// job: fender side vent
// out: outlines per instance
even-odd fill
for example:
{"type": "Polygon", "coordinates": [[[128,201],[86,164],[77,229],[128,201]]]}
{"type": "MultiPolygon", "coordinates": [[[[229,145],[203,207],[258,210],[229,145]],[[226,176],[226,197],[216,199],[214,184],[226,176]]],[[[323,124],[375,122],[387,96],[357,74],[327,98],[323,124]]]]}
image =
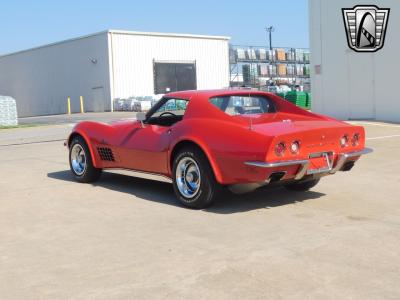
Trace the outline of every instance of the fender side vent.
{"type": "Polygon", "coordinates": [[[97,147],[98,153],[101,159],[101,160],[106,161],[115,161],[113,153],[111,149],[110,148],[102,147],[97,147]]]}

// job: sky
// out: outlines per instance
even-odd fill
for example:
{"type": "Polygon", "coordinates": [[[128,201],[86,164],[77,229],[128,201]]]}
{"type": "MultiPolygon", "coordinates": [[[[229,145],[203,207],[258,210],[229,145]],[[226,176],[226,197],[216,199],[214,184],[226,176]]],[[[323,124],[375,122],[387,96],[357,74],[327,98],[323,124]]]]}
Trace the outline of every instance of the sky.
{"type": "Polygon", "coordinates": [[[10,0],[2,0],[0,12],[0,54],[4,54],[110,29],[178,33],[184,33],[229,36],[232,44],[261,46],[269,44],[265,27],[272,25],[275,29],[272,38],[273,46],[288,47],[309,47],[308,24],[308,0],[263,0],[243,1],[231,0],[212,0],[190,1],[174,0],[164,1],[160,0],[134,1],[121,0],[105,1],[82,0],[56,1],[40,0],[32,1],[10,0]]]}

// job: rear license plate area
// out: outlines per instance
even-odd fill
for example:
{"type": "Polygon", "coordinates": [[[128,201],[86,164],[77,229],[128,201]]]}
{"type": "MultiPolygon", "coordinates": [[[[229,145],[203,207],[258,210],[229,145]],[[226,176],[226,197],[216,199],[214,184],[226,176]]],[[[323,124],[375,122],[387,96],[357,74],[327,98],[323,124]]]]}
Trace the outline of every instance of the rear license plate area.
{"type": "Polygon", "coordinates": [[[320,153],[316,153],[310,154],[309,159],[309,166],[307,170],[307,174],[313,174],[324,173],[328,172],[332,169],[333,157],[333,153],[331,152],[324,152],[320,153]]]}

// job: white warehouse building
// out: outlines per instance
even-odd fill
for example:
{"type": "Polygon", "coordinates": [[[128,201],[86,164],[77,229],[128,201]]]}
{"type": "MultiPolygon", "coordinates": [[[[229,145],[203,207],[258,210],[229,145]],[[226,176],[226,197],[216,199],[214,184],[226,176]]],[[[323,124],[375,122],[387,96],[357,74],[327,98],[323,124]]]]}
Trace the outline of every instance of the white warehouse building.
{"type": "Polygon", "coordinates": [[[67,112],[67,98],[70,97],[72,112],[80,112],[80,97],[83,96],[85,111],[101,112],[113,110],[113,99],[162,94],[178,90],[223,88],[229,86],[229,37],[138,32],[109,30],[103,32],[60,42],[10,54],[0,56],[0,95],[12,96],[17,102],[18,116],[23,117],[54,114],[62,114],[67,112]]]}
{"type": "MultiPolygon", "coordinates": [[[[352,119],[365,119],[400,122],[400,95],[398,91],[400,40],[397,36],[400,25],[400,1],[396,0],[365,1],[347,0],[328,1],[324,0],[309,0],[310,36],[311,68],[312,110],[324,114],[345,120],[352,119]],[[380,10],[390,8],[383,47],[375,52],[357,52],[351,49],[347,39],[342,9],[351,9],[360,4],[367,6],[378,6],[380,10]]],[[[376,27],[376,38],[381,37],[382,20],[379,20],[378,14],[373,13],[375,22],[371,22],[368,29],[375,33],[376,27]]],[[[364,26],[358,25],[352,34],[354,41],[359,28],[363,30],[364,26]]],[[[357,24],[357,17],[353,17],[357,24]]]]}

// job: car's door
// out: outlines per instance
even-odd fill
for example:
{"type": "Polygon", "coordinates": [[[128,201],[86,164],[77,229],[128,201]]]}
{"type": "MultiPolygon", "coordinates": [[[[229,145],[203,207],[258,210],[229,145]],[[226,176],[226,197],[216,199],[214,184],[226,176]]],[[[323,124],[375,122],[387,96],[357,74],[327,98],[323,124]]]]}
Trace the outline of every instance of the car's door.
{"type": "Polygon", "coordinates": [[[139,125],[126,135],[120,146],[125,158],[130,159],[124,163],[131,169],[140,170],[148,172],[166,174],[168,173],[168,150],[171,143],[171,132],[175,124],[183,119],[186,108],[187,101],[179,99],[168,99],[158,110],[154,112],[142,126],[139,125]]]}

